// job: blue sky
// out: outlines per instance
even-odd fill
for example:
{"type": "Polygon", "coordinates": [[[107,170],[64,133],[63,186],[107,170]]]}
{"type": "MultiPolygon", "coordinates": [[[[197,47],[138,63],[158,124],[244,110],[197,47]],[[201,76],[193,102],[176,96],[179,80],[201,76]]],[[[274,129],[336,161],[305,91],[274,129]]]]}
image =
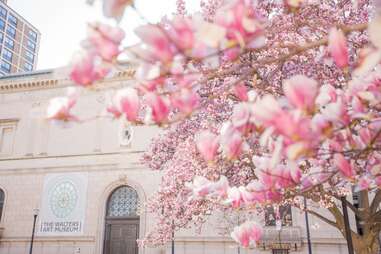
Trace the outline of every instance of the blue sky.
{"type": "MultiPolygon", "coordinates": [[[[78,49],[81,40],[85,38],[86,34],[86,23],[94,21],[104,21],[112,24],[114,21],[103,18],[101,11],[101,0],[97,0],[94,6],[90,6],[86,4],[86,0],[8,0],[8,5],[26,18],[31,23],[41,31],[42,35],[37,69],[43,69],[54,68],[64,66],[70,61],[74,51],[78,49]]],[[[141,13],[152,22],[159,20],[163,15],[173,13],[175,9],[175,4],[176,0],[137,0],[136,4],[141,13]]],[[[127,31],[126,43],[132,43],[136,42],[136,38],[132,32],[134,28],[143,22],[133,11],[129,10],[126,13],[121,25],[127,31]]],[[[199,0],[189,0],[189,8],[196,10],[199,3],[199,0]]]]}

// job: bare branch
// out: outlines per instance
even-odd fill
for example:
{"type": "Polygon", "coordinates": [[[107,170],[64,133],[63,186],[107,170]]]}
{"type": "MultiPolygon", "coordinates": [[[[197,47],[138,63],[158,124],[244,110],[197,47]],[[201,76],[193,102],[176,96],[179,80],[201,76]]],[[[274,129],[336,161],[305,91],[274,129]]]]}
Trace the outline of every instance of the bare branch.
{"type": "Polygon", "coordinates": [[[381,201],[381,190],[379,189],[378,189],[376,194],[373,200],[372,201],[370,208],[370,213],[373,214],[377,212],[377,208],[378,208],[381,201]]]}
{"type": "Polygon", "coordinates": [[[332,226],[336,227],[336,228],[340,229],[340,228],[337,223],[328,219],[322,215],[315,211],[311,210],[309,210],[307,209],[306,211],[311,214],[315,216],[321,220],[332,226]]]}

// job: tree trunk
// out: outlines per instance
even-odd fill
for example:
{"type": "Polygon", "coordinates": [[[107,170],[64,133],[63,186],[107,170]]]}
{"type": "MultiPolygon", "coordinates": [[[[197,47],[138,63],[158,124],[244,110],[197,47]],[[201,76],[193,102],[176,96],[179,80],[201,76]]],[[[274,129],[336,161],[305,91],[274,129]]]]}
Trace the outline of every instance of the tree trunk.
{"type": "Polygon", "coordinates": [[[379,248],[378,233],[372,232],[370,232],[362,236],[353,236],[353,233],[352,236],[354,250],[356,254],[378,254],[379,252],[379,248]]]}

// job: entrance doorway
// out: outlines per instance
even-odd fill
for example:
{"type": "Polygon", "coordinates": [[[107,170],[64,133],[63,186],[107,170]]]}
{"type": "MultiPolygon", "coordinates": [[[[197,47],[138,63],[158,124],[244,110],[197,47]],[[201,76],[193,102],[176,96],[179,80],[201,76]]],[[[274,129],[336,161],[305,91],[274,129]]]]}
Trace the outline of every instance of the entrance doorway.
{"type": "Polygon", "coordinates": [[[121,186],[114,190],[108,199],[106,211],[105,230],[104,250],[102,254],[138,254],[138,248],[136,240],[139,238],[139,224],[140,220],[137,212],[139,201],[137,193],[134,189],[129,186],[121,186]]]}

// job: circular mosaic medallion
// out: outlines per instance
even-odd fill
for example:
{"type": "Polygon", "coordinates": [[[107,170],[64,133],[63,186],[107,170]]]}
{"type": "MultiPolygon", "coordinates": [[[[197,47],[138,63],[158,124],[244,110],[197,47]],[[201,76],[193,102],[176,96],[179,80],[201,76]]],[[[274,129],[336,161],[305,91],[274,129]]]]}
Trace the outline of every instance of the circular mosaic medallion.
{"type": "Polygon", "coordinates": [[[50,193],[49,198],[50,206],[51,210],[56,217],[61,218],[66,218],[72,213],[76,206],[78,199],[78,194],[77,190],[75,186],[72,182],[68,181],[64,181],[55,185],[50,193]]]}

